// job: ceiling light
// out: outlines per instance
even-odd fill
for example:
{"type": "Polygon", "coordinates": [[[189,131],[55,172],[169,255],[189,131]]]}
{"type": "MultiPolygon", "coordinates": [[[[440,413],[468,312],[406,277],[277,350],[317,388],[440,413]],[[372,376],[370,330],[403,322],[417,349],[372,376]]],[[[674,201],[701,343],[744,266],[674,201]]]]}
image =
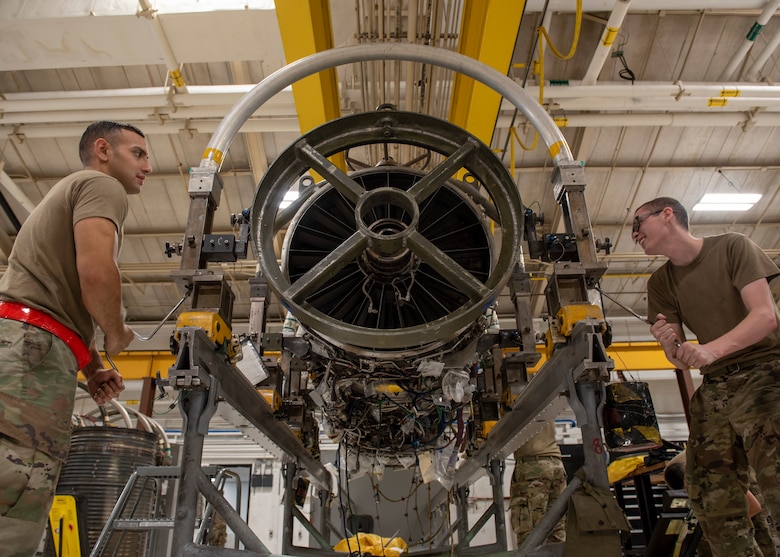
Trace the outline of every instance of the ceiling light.
{"type": "Polygon", "coordinates": [[[717,194],[712,193],[704,195],[698,203],[693,207],[692,211],[744,211],[748,210],[757,202],[761,199],[762,194],[742,193],[733,193],[717,194]]]}

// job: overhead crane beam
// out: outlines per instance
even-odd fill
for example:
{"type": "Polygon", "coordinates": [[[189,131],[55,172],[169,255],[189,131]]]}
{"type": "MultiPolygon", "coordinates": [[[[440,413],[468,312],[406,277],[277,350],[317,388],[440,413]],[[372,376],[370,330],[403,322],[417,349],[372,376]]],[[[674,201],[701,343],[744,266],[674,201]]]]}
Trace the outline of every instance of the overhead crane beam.
{"type": "MultiPolygon", "coordinates": [[[[332,49],[334,45],[332,24],[330,12],[330,2],[326,0],[282,0],[275,3],[278,22],[287,64],[321,51],[332,49]]],[[[340,107],[336,71],[334,67],[298,80],[292,87],[301,133],[303,134],[320,125],[340,117],[340,107]]],[[[343,158],[340,154],[333,162],[342,169],[346,168],[343,158]]]]}
{"type": "MultiPolygon", "coordinates": [[[[483,1],[467,0],[464,5],[459,45],[459,53],[480,61],[504,74],[508,72],[526,1],[489,0],[483,1]]],[[[456,125],[465,129],[488,145],[490,144],[497,119],[501,102],[501,95],[487,86],[461,74],[455,74],[452,91],[452,97],[449,120],[456,125]]]]}

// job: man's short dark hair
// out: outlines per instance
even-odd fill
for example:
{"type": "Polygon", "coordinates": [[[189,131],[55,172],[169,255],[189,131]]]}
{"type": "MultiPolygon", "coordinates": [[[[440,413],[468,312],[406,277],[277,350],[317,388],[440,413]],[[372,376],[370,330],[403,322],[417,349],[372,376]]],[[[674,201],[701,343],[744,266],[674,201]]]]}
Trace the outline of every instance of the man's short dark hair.
{"type": "Polygon", "coordinates": [[[82,163],[86,165],[90,162],[92,151],[92,146],[97,139],[104,138],[111,144],[113,138],[123,130],[127,130],[137,134],[141,137],[145,137],[144,133],[138,128],[132,124],[109,121],[99,121],[89,125],[83,133],[79,143],[79,156],[82,163]]]}
{"type": "Polygon", "coordinates": [[[669,197],[659,197],[641,205],[637,210],[645,208],[650,212],[659,212],[665,208],[670,207],[675,215],[677,222],[687,230],[689,227],[688,215],[685,208],[677,199],[669,197]]]}

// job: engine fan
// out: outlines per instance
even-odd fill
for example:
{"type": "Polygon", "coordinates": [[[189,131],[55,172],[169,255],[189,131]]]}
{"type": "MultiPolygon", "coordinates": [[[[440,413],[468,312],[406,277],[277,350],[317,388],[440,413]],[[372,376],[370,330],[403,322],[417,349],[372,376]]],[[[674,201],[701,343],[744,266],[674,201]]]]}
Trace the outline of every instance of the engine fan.
{"type": "Polygon", "coordinates": [[[291,355],[306,372],[312,385],[308,398],[319,406],[325,432],[343,442],[353,454],[379,455],[395,464],[422,452],[452,446],[455,454],[466,440],[466,429],[478,432],[479,409],[471,411],[470,397],[484,395],[477,388],[483,364],[476,345],[488,326],[487,312],[510,277],[521,255],[522,205],[514,182],[489,148],[462,129],[430,116],[389,110],[344,117],[308,133],[278,157],[264,177],[256,193],[252,213],[255,246],[264,277],[300,325],[310,348],[305,355],[291,355]],[[327,158],[357,152],[374,154],[379,160],[347,174],[327,158]],[[278,208],[286,193],[298,188],[299,200],[287,209],[278,208]],[[399,153],[430,153],[413,158],[413,164],[397,163],[399,153]],[[277,234],[285,231],[280,258],[275,253],[277,234]],[[432,169],[418,167],[420,161],[435,161],[432,169]],[[315,184],[314,172],[324,178],[315,184]]]}

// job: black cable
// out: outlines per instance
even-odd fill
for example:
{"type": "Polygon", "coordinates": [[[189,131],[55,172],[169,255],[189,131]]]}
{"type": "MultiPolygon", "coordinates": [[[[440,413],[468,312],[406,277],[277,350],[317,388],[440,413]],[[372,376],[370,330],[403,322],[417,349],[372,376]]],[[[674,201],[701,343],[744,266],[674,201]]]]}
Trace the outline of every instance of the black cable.
{"type": "Polygon", "coordinates": [[[634,84],[636,77],[633,71],[629,68],[625,59],[622,51],[619,51],[612,54],[619,59],[623,66],[623,69],[619,70],[619,76],[626,80],[630,80],[634,84]]]}

